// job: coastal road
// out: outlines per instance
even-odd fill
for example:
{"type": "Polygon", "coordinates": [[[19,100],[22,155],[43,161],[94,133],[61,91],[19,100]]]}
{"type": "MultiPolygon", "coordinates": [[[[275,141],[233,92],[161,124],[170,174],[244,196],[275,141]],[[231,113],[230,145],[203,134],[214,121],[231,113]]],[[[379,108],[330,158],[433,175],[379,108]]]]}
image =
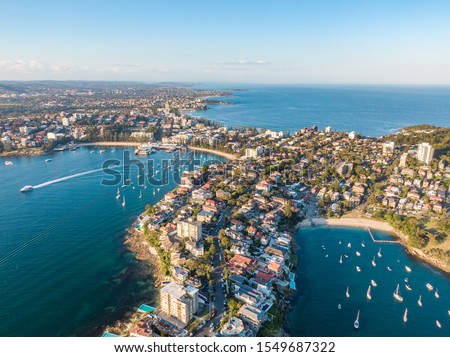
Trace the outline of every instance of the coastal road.
{"type": "Polygon", "coordinates": [[[212,273],[212,277],[214,282],[214,298],[211,304],[212,309],[216,309],[216,315],[210,320],[200,329],[196,332],[195,336],[211,336],[215,334],[210,332],[210,325],[213,324],[214,326],[219,324],[223,316],[225,309],[224,303],[225,301],[225,292],[222,286],[223,278],[223,269],[221,265],[221,257],[223,260],[223,251],[219,243],[218,234],[224,225],[225,221],[231,214],[231,208],[227,207],[220,215],[218,220],[208,234],[214,237],[214,242],[216,249],[216,253],[213,258],[213,265],[214,269],[212,273]]]}

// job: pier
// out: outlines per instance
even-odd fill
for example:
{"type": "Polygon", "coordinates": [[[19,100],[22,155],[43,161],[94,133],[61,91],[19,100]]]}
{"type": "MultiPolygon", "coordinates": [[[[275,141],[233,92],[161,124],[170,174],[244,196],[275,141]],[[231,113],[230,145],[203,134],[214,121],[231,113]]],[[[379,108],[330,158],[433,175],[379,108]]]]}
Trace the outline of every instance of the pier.
{"type": "Polygon", "coordinates": [[[376,240],[373,235],[369,227],[366,227],[366,229],[369,233],[371,238],[374,243],[378,243],[393,244],[401,244],[400,241],[396,240],[376,240]]]}

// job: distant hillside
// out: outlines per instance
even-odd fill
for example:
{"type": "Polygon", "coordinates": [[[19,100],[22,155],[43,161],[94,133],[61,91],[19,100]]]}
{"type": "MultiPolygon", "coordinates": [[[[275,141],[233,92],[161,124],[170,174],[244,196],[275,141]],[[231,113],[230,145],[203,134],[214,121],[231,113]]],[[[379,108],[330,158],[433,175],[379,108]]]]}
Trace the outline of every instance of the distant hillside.
{"type": "Polygon", "coordinates": [[[423,124],[419,125],[411,126],[403,128],[399,133],[387,135],[382,138],[383,141],[394,141],[398,145],[408,145],[406,146],[416,145],[423,142],[429,142],[435,149],[435,157],[439,159],[443,155],[450,157],[450,128],[439,127],[427,124],[423,124]]]}

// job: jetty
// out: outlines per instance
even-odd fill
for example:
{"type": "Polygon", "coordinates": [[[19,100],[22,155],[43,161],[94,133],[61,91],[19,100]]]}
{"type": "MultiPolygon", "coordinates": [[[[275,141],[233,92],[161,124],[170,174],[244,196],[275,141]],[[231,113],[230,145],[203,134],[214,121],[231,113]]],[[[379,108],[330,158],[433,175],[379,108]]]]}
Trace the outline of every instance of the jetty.
{"type": "Polygon", "coordinates": [[[366,227],[367,232],[368,231],[371,238],[374,243],[378,243],[393,244],[401,244],[401,242],[397,240],[376,240],[373,235],[370,228],[368,227],[366,227]]]}

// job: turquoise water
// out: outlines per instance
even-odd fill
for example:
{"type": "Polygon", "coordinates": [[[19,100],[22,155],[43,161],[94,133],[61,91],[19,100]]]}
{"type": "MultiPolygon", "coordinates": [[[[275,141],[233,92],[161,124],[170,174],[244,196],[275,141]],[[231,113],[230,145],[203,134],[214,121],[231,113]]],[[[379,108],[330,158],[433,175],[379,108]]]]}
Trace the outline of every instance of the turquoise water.
{"type": "MultiPolygon", "coordinates": [[[[209,105],[209,110],[192,112],[196,116],[202,116],[229,126],[248,126],[295,132],[302,128],[317,125],[322,129],[328,126],[340,131],[356,131],[364,135],[379,136],[395,132],[406,126],[425,123],[443,126],[449,126],[450,120],[450,87],[404,87],[336,86],[301,86],[235,85],[244,91],[233,91],[234,97],[221,98],[234,104],[228,105],[209,105]]],[[[229,84],[220,88],[230,88],[229,84]]]]}
{"type": "MultiPolygon", "coordinates": [[[[408,255],[400,244],[373,244],[367,231],[360,229],[323,227],[307,229],[297,232],[296,239],[298,246],[298,265],[296,281],[298,292],[292,301],[293,305],[287,320],[288,332],[293,336],[450,336],[450,287],[449,276],[408,255]],[[399,302],[392,297],[398,283],[400,286],[400,293],[405,301],[399,302]],[[425,283],[430,283],[434,288],[438,288],[440,296],[438,300],[426,287],[425,283]],[[368,301],[366,294],[372,278],[378,285],[371,288],[372,299],[368,301]],[[352,325],[360,308],[360,328],[356,331],[352,325]],[[381,247],[382,258],[376,257],[376,268],[370,263],[381,247]],[[408,322],[403,323],[404,308],[408,308],[408,322]],[[421,293],[423,308],[419,307],[417,301],[421,293]],[[405,287],[405,277],[412,290],[408,291],[405,287]],[[345,293],[348,285],[351,298],[347,299],[345,293]],[[343,256],[343,263],[339,264],[340,254],[349,256],[343,256]],[[442,328],[437,328],[436,319],[440,321],[442,328]],[[411,272],[407,273],[404,266],[410,266],[411,272]],[[360,266],[361,272],[356,272],[356,266],[360,266]],[[360,252],[360,256],[356,256],[356,251],[360,252]],[[338,310],[338,303],[343,307],[338,310]],[[387,270],[388,265],[393,271],[387,270]],[[364,241],[365,249],[361,245],[364,241]]],[[[377,240],[391,238],[388,234],[378,231],[372,232],[377,240]]]]}
{"type": "MultiPolygon", "coordinates": [[[[73,152],[61,152],[46,156],[13,158],[14,166],[5,166],[1,159],[0,172],[1,181],[0,190],[0,336],[62,336],[99,334],[103,325],[112,324],[131,308],[144,301],[152,305],[155,301],[155,291],[152,279],[148,276],[140,274],[140,267],[123,243],[126,230],[148,203],[154,203],[176,186],[173,180],[153,196],[151,186],[142,190],[143,198],[139,199],[139,188],[128,187],[123,189],[126,200],[125,208],[116,197],[117,186],[104,186],[100,184],[103,174],[91,170],[98,170],[105,159],[115,158],[121,160],[123,149],[107,148],[103,154],[99,154],[99,148],[81,148],[73,152]],[[19,189],[26,185],[36,186],[44,183],[43,187],[28,193],[20,193],[19,189]],[[66,179],[53,184],[44,184],[54,180],[86,172],[91,173],[66,179]],[[46,158],[52,158],[52,162],[44,163],[46,158]]],[[[172,154],[158,153],[149,157],[156,160],[171,158],[172,154]]],[[[133,171],[132,181],[136,182],[137,173],[133,171]]],[[[213,156],[202,154],[205,159],[213,156]]]]}

